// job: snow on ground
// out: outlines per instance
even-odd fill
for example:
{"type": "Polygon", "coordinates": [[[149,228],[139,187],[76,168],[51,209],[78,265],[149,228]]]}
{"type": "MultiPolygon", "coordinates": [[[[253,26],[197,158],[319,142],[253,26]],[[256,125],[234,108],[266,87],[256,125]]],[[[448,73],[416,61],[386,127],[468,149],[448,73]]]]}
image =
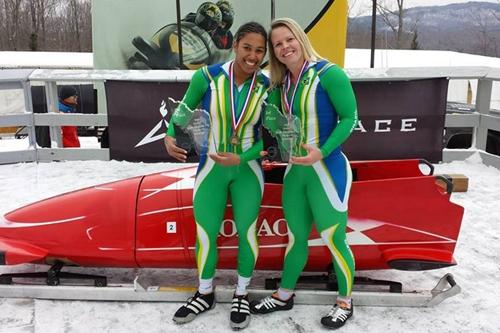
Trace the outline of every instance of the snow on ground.
{"type": "MultiPolygon", "coordinates": [[[[14,151],[25,150],[29,148],[29,141],[28,137],[20,139],[15,139],[11,137],[4,137],[0,139],[0,152],[5,151],[14,151]]],[[[79,139],[81,148],[100,148],[100,144],[97,137],[86,137],[88,136],[82,137],[82,135],[79,139]]],[[[56,147],[56,142],[52,142],[52,147],[56,147]]]]}
{"type": "MultiPolygon", "coordinates": [[[[500,220],[498,216],[498,205],[500,193],[500,171],[482,164],[479,156],[475,155],[468,160],[436,165],[436,173],[461,173],[469,177],[469,190],[465,193],[454,193],[451,200],[465,207],[465,212],[461,232],[455,254],[458,266],[437,271],[421,272],[401,272],[395,271],[357,272],[361,276],[398,280],[404,283],[405,290],[422,289],[431,289],[440,277],[447,272],[453,273],[457,282],[462,288],[462,293],[432,308],[406,308],[356,307],[354,316],[341,332],[500,332],[500,265],[500,220]]],[[[18,299],[0,299],[0,332],[166,332],[230,332],[228,317],[230,304],[218,304],[215,309],[199,317],[194,322],[179,326],[172,323],[171,316],[182,303],[156,303],[57,301],[18,299]]],[[[86,161],[0,165],[0,215],[33,201],[76,189],[101,183],[178,167],[178,164],[161,163],[151,164],[110,161],[86,161]]],[[[246,332],[317,332],[324,331],[319,322],[320,316],[330,310],[328,306],[297,305],[290,311],[263,316],[254,316],[246,332]]],[[[140,273],[165,277],[172,281],[189,281],[195,285],[195,270],[144,270],[140,273]]],[[[110,274],[114,281],[129,281],[139,271],[122,269],[102,269],[98,272],[110,274]]],[[[216,280],[220,284],[231,284],[235,282],[234,271],[220,271],[216,280]]],[[[280,273],[258,272],[254,280],[254,285],[270,275],[277,277],[280,273]]],[[[0,269],[4,271],[13,269],[23,271],[34,269],[30,264],[19,267],[0,269]]]]}
{"type": "Polygon", "coordinates": [[[34,52],[12,51],[2,51],[0,54],[0,68],[32,68],[73,69],[92,69],[93,65],[93,54],[88,52],[34,52]]]}

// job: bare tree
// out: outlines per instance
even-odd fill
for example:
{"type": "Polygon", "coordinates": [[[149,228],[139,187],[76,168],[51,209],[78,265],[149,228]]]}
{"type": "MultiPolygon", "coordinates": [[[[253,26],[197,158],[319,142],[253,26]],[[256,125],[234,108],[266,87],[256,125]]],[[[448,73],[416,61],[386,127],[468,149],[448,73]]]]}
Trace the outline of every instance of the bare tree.
{"type": "Polygon", "coordinates": [[[4,3],[2,1],[0,4],[0,49],[4,49],[7,43],[7,35],[8,37],[7,30],[7,15],[5,9],[4,3]]]}
{"type": "Polygon", "coordinates": [[[33,34],[35,34],[35,38],[37,43],[38,48],[44,48],[46,40],[46,21],[53,13],[56,4],[56,0],[31,0],[31,4],[30,8],[32,19],[32,26],[33,34]]]}
{"type": "Polygon", "coordinates": [[[75,35],[75,39],[77,48],[77,51],[81,52],[82,51],[81,44],[80,32],[79,23],[79,6],[77,2],[77,0],[70,0],[70,10],[71,20],[73,31],[75,35]]]}
{"type": "Polygon", "coordinates": [[[377,12],[379,16],[382,20],[393,32],[395,37],[396,45],[397,50],[402,48],[404,32],[404,16],[405,12],[404,5],[404,0],[396,0],[397,8],[394,8],[390,3],[394,4],[394,0],[390,0],[389,3],[386,0],[380,1],[377,4],[377,12]]]}
{"type": "Polygon", "coordinates": [[[410,45],[410,49],[416,50],[420,48],[420,45],[418,39],[418,25],[420,21],[420,18],[417,18],[413,23],[409,34],[411,37],[410,45]]]}
{"type": "Polygon", "coordinates": [[[353,18],[354,18],[366,15],[372,11],[372,0],[348,0],[348,17],[353,18]]]}
{"type": "Polygon", "coordinates": [[[0,50],[30,50],[71,51],[84,51],[88,52],[92,50],[91,15],[91,5],[90,0],[0,0],[0,50]]]}
{"type": "MultiPolygon", "coordinates": [[[[493,10],[490,11],[490,12],[495,19],[500,22],[500,14],[493,10]]],[[[494,49],[495,57],[498,57],[499,52],[498,49],[499,48],[496,42],[496,37],[493,37],[495,41],[494,49]]],[[[497,4],[500,4],[500,0],[497,0],[497,4]]]]}
{"type": "Polygon", "coordinates": [[[39,1],[37,0],[31,0],[30,5],[31,27],[32,31],[30,35],[30,50],[34,51],[38,50],[39,44],[39,32],[40,28],[39,11],[39,1]]]}
{"type": "Polygon", "coordinates": [[[86,51],[92,50],[92,24],[91,5],[91,1],[84,1],[80,3],[80,9],[79,14],[80,22],[81,44],[82,50],[88,50],[86,51]]]}
{"type": "Polygon", "coordinates": [[[369,29],[365,29],[362,27],[355,25],[348,25],[347,46],[349,48],[369,48],[371,40],[371,33],[369,29]]]}
{"type": "Polygon", "coordinates": [[[418,50],[420,48],[418,40],[418,31],[416,28],[413,32],[413,35],[410,47],[410,49],[414,50],[418,50]]]}
{"type": "Polygon", "coordinates": [[[371,41],[371,35],[370,30],[365,29],[355,24],[351,24],[352,22],[357,20],[360,17],[371,11],[372,2],[366,3],[360,0],[348,0],[348,17],[347,48],[369,48],[371,41]]]}
{"type": "Polygon", "coordinates": [[[482,55],[492,55],[497,56],[497,43],[495,35],[493,29],[489,25],[489,17],[492,13],[494,17],[497,17],[493,11],[484,12],[482,11],[477,12],[472,12],[468,15],[470,15],[474,24],[471,30],[475,36],[476,44],[482,55]]]}
{"type": "Polygon", "coordinates": [[[3,5],[5,13],[5,27],[7,35],[7,46],[12,50],[18,50],[19,46],[19,40],[18,40],[20,33],[19,29],[20,25],[19,25],[22,0],[3,0],[3,5]]]}

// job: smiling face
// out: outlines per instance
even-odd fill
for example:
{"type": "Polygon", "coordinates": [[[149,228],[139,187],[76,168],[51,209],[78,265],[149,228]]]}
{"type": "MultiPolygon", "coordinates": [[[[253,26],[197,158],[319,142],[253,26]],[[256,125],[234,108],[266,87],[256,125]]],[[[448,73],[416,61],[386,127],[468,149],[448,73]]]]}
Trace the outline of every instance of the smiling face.
{"type": "Polygon", "coordinates": [[[245,34],[243,37],[233,44],[233,48],[235,55],[234,65],[235,75],[242,77],[248,77],[254,73],[259,67],[262,62],[266,52],[266,43],[265,38],[260,34],[251,32],[245,34]]]}
{"type": "Polygon", "coordinates": [[[270,39],[274,54],[279,61],[289,68],[295,65],[299,64],[301,65],[304,61],[304,57],[303,53],[302,48],[298,40],[295,36],[290,29],[284,26],[278,26],[271,31],[270,39]]]}

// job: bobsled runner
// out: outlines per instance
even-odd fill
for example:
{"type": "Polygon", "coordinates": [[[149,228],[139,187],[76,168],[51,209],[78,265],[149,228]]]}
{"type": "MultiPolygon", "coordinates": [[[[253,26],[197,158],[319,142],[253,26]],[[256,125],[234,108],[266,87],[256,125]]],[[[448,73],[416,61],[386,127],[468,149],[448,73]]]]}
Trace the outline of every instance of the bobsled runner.
{"type": "MultiPolygon", "coordinates": [[[[0,220],[0,264],[15,265],[25,263],[48,264],[53,266],[45,276],[48,284],[59,284],[59,278],[77,277],[60,271],[63,266],[160,268],[195,268],[195,225],[192,206],[195,166],[128,179],[78,190],[34,203],[5,214],[0,220]]],[[[351,189],[347,238],[355,258],[357,270],[395,269],[416,271],[442,268],[456,264],[453,255],[460,229],[464,208],[451,202],[452,184],[448,179],[440,179],[448,186],[444,187],[437,184],[439,176],[433,175],[433,166],[423,160],[362,161],[352,162],[353,182],[351,189]]],[[[286,225],[281,206],[281,189],[285,164],[267,165],[263,202],[258,224],[259,254],[256,270],[281,270],[288,239],[286,225]]],[[[218,240],[219,253],[218,268],[235,269],[238,239],[229,202],[218,240]]],[[[331,258],[317,231],[313,229],[309,239],[309,258],[305,271],[327,272],[331,270],[331,258]]],[[[1,274],[0,283],[7,284],[24,274],[1,274]]],[[[96,287],[106,285],[105,277],[94,277],[96,287]]],[[[81,278],[90,278],[80,273],[81,278]]],[[[445,281],[453,280],[448,276],[445,281]]]]}
{"type": "MultiPolygon", "coordinates": [[[[179,287],[156,285],[149,285],[137,277],[132,284],[110,284],[106,287],[63,285],[55,287],[50,286],[18,284],[10,285],[0,285],[0,297],[17,298],[29,298],[57,300],[119,301],[128,302],[132,301],[165,302],[183,302],[195,292],[196,288],[179,287]]],[[[353,299],[357,306],[414,307],[434,306],[446,299],[460,293],[460,287],[455,282],[452,274],[445,274],[438,282],[432,290],[416,290],[394,293],[375,291],[364,291],[354,290],[352,294],[353,299]]],[[[312,289],[295,290],[296,296],[294,300],[295,304],[331,305],[337,293],[333,291],[312,289]]],[[[231,303],[234,292],[234,286],[226,286],[216,285],[217,303],[231,303]]],[[[270,291],[262,288],[249,288],[249,294],[255,300],[269,295],[270,291]]]]}

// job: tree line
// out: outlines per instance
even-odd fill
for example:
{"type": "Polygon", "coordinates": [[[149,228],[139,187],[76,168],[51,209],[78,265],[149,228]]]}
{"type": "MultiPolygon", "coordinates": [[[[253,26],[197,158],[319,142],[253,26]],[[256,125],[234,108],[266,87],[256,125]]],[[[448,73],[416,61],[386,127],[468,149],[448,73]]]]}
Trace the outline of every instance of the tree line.
{"type": "MultiPolygon", "coordinates": [[[[91,0],[0,0],[0,51],[55,51],[92,52],[91,0]]],[[[464,30],[438,35],[428,29],[424,30],[418,17],[411,20],[406,20],[406,4],[404,0],[377,0],[378,31],[375,48],[403,49],[440,49],[494,56],[500,56],[500,34],[498,26],[491,23],[491,16],[488,21],[483,12],[473,12],[469,14],[474,25],[464,30]],[[380,31],[380,27],[386,27],[385,31],[380,31]]],[[[371,43],[371,30],[365,26],[349,24],[348,29],[347,44],[348,48],[369,48],[371,43]]],[[[357,2],[362,0],[348,0],[350,21],[358,16],[353,9],[357,2]]],[[[500,22],[500,13],[491,12],[497,22],[500,22]]],[[[365,10],[371,8],[371,4],[367,4],[365,10]]]]}
{"type": "MultiPolygon", "coordinates": [[[[377,0],[376,4],[377,24],[377,35],[374,47],[384,49],[414,49],[445,50],[484,55],[487,56],[500,57],[500,11],[491,9],[476,7],[465,14],[462,19],[466,20],[462,26],[454,30],[438,28],[440,21],[430,26],[425,24],[422,17],[417,16],[407,17],[407,2],[403,0],[377,0]]],[[[369,48],[371,44],[371,28],[366,25],[354,24],[355,20],[362,16],[354,11],[354,6],[360,0],[349,0],[349,20],[347,40],[347,48],[369,48]]],[[[362,9],[365,16],[372,6],[371,2],[362,9]]],[[[493,3],[500,4],[500,0],[493,3]]]]}
{"type": "MultiPolygon", "coordinates": [[[[388,32],[378,33],[376,40],[376,48],[404,49],[420,49],[418,32],[419,18],[412,22],[405,22],[406,9],[404,0],[377,0],[376,5],[376,13],[378,20],[378,24],[380,29],[380,23],[387,28],[388,32]]],[[[369,48],[371,44],[371,29],[361,28],[353,25],[349,25],[348,34],[348,47],[357,48],[369,48]]],[[[354,17],[358,16],[353,11],[353,7],[359,0],[349,0],[349,16],[354,17]]],[[[366,6],[371,8],[372,4],[366,6]]]]}
{"type": "Polygon", "coordinates": [[[0,51],[55,51],[92,52],[91,4],[91,0],[0,0],[0,51]]]}

